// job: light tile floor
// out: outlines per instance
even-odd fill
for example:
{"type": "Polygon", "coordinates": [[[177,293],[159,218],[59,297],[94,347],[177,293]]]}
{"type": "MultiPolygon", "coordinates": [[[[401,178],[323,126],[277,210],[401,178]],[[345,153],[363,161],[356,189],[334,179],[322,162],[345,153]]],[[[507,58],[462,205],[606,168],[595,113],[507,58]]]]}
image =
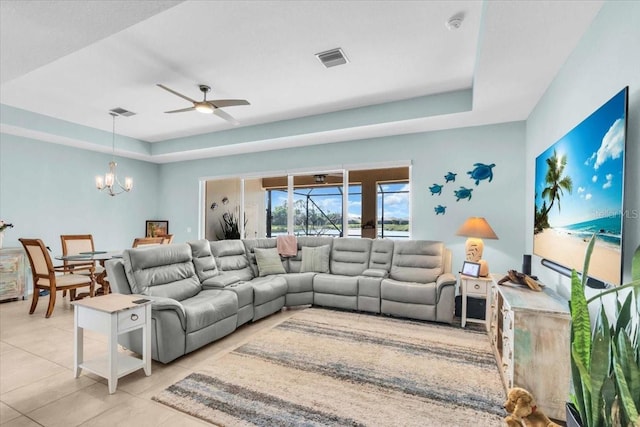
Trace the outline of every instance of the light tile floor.
{"type": "MultiPolygon", "coordinates": [[[[33,315],[28,314],[30,300],[0,303],[0,423],[1,427],[26,426],[186,426],[209,425],[204,422],[151,400],[152,396],[198,369],[205,361],[222,356],[259,334],[294,315],[300,309],[287,309],[252,324],[244,325],[232,334],[166,365],[153,361],[152,376],[146,377],[142,369],[119,379],[116,393],[109,395],[106,379],[84,372],[77,380],[73,376],[73,306],[59,293],[53,315],[48,320],[44,317],[49,297],[42,297],[33,315]]],[[[85,331],[84,345],[85,359],[105,353],[107,337],[91,331],[85,331]]]]}

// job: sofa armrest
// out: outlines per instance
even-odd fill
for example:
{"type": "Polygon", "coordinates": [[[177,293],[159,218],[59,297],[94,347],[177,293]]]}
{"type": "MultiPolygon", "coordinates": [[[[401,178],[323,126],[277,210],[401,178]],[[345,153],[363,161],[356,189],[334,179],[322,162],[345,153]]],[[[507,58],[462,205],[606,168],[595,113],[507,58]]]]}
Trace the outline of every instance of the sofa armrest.
{"type": "Polygon", "coordinates": [[[203,289],[221,289],[233,284],[237,283],[241,281],[239,277],[232,274],[222,274],[209,278],[202,282],[203,289]]]}
{"type": "Polygon", "coordinates": [[[145,295],[145,299],[146,298],[152,301],[152,306],[151,304],[152,311],[171,310],[175,311],[179,318],[182,328],[186,330],[186,313],[184,308],[182,304],[178,301],[174,299],[164,297],[154,296],[149,296],[145,295]]]}
{"type": "Polygon", "coordinates": [[[386,270],[382,269],[366,269],[362,274],[363,276],[381,278],[385,278],[388,276],[388,272],[386,270]]]}
{"type": "Polygon", "coordinates": [[[443,288],[447,286],[455,286],[457,282],[456,276],[451,273],[443,273],[443,274],[439,276],[436,280],[436,285],[438,296],[443,288]]]}

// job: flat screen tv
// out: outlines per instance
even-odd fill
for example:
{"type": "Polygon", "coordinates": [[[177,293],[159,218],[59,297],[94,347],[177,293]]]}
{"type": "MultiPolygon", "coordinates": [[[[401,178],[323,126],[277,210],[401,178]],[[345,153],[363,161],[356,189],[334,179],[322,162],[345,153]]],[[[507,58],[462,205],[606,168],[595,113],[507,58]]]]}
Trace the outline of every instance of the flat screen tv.
{"type": "Polygon", "coordinates": [[[587,243],[594,232],[598,235],[588,272],[589,276],[605,283],[619,286],[622,276],[622,238],[625,148],[627,121],[628,88],[625,88],[599,108],[558,141],[536,157],[535,180],[535,206],[533,250],[535,254],[552,263],[581,272],[587,243]]]}

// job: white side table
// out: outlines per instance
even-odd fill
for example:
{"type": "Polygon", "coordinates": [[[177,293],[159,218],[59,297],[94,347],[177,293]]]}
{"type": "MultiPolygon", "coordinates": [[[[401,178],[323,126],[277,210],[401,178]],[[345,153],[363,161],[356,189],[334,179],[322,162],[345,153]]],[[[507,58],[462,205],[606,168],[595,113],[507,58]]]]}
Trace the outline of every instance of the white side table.
{"type": "Polygon", "coordinates": [[[490,302],[488,296],[488,292],[491,286],[492,278],[490,277],[479,277],[477,278],[460,274],[460,287],[462,299],[462,313],[461,326],[464,328],[467,322],[472,323],[482,323],[487,329],[489,316],[489,306],[490,302]],[[486,299],[486,306],[485,319],[467,318],[467,298],[470,296],[476,298],[481,298],[486,299]]]}
{"type": "Polygon", "coordinates": [[[141,295],[108,294],[104,296],[82,299],[71,303],[75,306],[74,345],[74,377],[78,379],[83,369],[108,379],[109,394],[115,393],[119,378],[142,368],[147,376],[151,375],[151,302],[135,303],[133,301],[146,298],[141,295]],[[102,333],[108,336],[108,354],[101,358],[85,361],[83,357],[83,334],[84,328],[102,333]],[[143,335],[143,354],[141,360],[118,351],[118,335],[136,330],[140,330],[143,335]]]}

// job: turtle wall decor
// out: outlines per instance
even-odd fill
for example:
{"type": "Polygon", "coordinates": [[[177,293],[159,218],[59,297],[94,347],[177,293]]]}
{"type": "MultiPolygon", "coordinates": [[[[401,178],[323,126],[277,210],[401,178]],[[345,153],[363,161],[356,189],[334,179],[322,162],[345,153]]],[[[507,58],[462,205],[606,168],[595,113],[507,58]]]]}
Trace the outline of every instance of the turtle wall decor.
{"type": "Polygon", "coordinates": [[[441,195],[443,185],[440,185],[435,183],[428,189],[431,191],[431,195],[441,195]]]}
{"type": "Polygon", "coordinates": [[[451,182],[455,182],[455,180],[457,173],[449,172],[444,176],[445,179],[445,183],[451,182]]]}
{"type": "Polygon", "coordinates": [[[456,198],[456,202],[462,199],[466,199],[470,201],[472,196],[472,193],[473,189],[469,189],[462,186],[461,186],[459,190],[454,190],[454,194],[456,198]]]}
{"type": "Polygon", "coordinates": [[[446,206],[438,205],[434,208],[434,210],[436,215],[442,214],[443,216],[446,212],[446,206]]]}
{"type": "Polygon", "coordinates": [[[475,179],[475,184],[479,185],[480,181],[488,179],[488,182],[491,182],[493,178],[493,167],[495,167],[495,163],[489,164],[479,163],[475,163],[473,171],[468,171],[467,173],[473,181],[475,179]]]}

